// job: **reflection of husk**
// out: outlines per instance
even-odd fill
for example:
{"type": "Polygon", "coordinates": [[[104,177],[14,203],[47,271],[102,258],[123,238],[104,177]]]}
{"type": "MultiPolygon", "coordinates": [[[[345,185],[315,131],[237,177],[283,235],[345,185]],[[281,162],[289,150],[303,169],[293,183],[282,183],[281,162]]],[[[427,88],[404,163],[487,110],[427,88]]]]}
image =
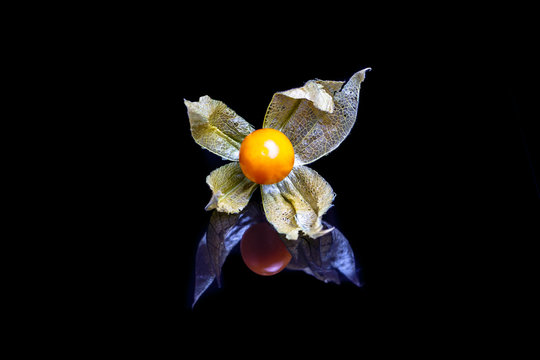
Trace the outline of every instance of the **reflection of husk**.
{"type": "MultiPolygon", "coordinates": [[[[218,286],[221,286],[221,269],[229,253],[240,241],[246,230],[251,226],[260,222],[266,221],[260,201],[252,200],[239,214],[228,214],[221,212],[213,211],[207,231],[203,236],[199,243],[196,255],[195,270],[195,282],[193,306],[210,285],[217,279],[218,286]]],[[[352,250],[347,240],[339,230],[331,227],[327,222],[323,222],[327,233],[315,240],[303,234],[296,240],[287,240],[283,235],[281,238],[293,257],[287,268],[293,270],[301,270],[325,282],[340,283],[339,271],[350,281],[359,286],[358,272],[352,250]]]]}
{"type": "Polygon", "coordinates": [[[229,214],[213,210],[207,231],[203,236],[198,245],[195,264],[195,282],[193,306],[210,285],[217,279],[218,285],[221,286],[221,269],[229,253],[240,241],[245,231],[252,225],[260,222],[265,221],[260,204],[252,201],[243,210],[240,214],[229,214]]]}
{"type": "Polygon", "coordinates": [[[329,231],[316,239],[303,235],[296,241],[287,240],[283,235],[282,239],[291,253],[292,258],[287,268],[293,270],[301,270],[311,275],[324,282],[333,282],[339,284],[340,280],[339,273],[343,274],[346,278],[357,286],[362,286],[359,277],[359,270],[356,263],[353,251],[348,241],[342,233],[325,221],[322,222],[329,231]]]}

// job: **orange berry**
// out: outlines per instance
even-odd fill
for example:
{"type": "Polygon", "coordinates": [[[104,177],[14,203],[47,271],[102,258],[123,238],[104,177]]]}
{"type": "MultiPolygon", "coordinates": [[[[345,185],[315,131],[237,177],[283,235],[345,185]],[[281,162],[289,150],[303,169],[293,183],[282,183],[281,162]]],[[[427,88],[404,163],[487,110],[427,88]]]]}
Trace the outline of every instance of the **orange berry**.
{"type": "Polygon", "coordinates": [[[239,158],[240,166],[245,176],[252,181],[259,184],[273,184],[281,181],[289,174],[293,167],[294,163],[294,150],[289,138],[278,130],[267,128],[257,130],[246,136],[241,145],[240,149],[239,158]]]}
{"type": "Polygon", "coordinates": [[[276,274],[285,268],[291,260],[292,256],[274,228],[268,222],[262,222],[251,226],[243,235],[240,245],[241,255],[248,268],[257,274],[267,276],[276,274]]]}

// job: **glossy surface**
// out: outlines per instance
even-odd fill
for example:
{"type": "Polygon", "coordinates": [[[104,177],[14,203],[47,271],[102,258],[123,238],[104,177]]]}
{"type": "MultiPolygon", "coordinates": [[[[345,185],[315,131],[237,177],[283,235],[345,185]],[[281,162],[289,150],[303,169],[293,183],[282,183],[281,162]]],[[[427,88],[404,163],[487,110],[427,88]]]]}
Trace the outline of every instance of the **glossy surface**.
{"type": "Polygon", "coordinates": [[[280,131],[273,129],[259,129],[246,136],[241,144],[239,158],[240,166],[245,176],[252,181],[259,184],[272,184],[282,181],[290,172],[294,164],[294,150],[292,145],[288,138],[280,131]]]}
{"type": "Polygon", "coordinates": [[[240,244],[241,255],[247,267],[257,274],[266,276],[275,274],[286,268],[292,257],[284,244],[278,234],[270,224],[266,222],[262,222],[252,226],[245,232],[240,244]]]}

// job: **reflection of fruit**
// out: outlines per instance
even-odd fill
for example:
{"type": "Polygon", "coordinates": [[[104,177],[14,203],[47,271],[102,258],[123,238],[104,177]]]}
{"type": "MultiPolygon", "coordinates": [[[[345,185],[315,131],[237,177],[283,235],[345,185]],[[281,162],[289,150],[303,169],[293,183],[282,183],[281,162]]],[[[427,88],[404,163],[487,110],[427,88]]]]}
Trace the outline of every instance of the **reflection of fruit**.
{"type": "Polygon", "coordinates": [[[246,136],[241,144],[239,156],[240,167],[247,178],[256,183],[261,184],[273,184],[281,181],[289,174],[294,164],[294,152],[293,147],[287,136],[278,130],[267,128],[257,130],[246,136]]]}
{"type": "Polygon", "coordinates": [[[243,235],[240,245],[241,255],[246,265],[254,272],[260,275],[273,275],[284,269],[288,264],[292,257],[288,250],[280,238],[278,234],[270,224],[266,222],[261,222],[250,227],[243,235]]]}

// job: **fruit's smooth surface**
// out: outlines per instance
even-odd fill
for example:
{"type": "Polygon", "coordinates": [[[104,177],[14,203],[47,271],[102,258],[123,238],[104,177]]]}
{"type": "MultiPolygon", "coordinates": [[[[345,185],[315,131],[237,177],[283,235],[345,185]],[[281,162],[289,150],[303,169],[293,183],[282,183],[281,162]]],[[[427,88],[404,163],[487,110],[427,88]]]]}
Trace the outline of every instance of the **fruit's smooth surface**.
{"type": "Polygon", "coordinates": [[[279,182],[285,178],[293,168],[294,162],[294,149],[289,139],[281,132],[278,130],[267,128],[257,130],[246,136],[241,145],[239,155],[239,160],[242,171],[247,178],[256,183],[269,185],[279,182]]]}
{"type": "Polygon", "coordinates": [[[257,274],[266,276],[276,274],[285,268],[291,260],[292,256],[274,228],[268,222],[261,222],[250,227],[243,235],[240,245],[241,255],[247,267],[257,274]]]}

